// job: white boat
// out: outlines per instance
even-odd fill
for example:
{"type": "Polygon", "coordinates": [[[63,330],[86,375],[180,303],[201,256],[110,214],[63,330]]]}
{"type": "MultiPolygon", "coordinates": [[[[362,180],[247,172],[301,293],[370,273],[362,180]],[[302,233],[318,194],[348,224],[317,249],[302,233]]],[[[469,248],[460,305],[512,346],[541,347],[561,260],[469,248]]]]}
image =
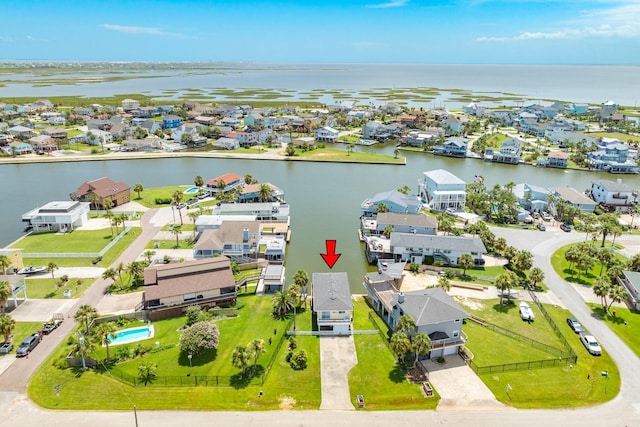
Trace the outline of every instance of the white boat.
{"type": "Polygon", "coordinates": [[[45,273],[47,271],[47,267],[43,266],[39,266],[35,267],[33,266],[29,266],[18,271],[17,274],[22,274],[26,275],[35,274],[45,273]]]}

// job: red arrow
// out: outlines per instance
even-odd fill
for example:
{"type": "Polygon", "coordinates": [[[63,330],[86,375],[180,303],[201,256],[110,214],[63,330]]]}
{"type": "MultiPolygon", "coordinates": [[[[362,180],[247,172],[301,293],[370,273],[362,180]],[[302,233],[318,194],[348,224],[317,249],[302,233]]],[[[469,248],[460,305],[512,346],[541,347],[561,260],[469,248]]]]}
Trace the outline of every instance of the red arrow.
{"type": "Polygon", "coordinates": [[[323,259],[331,270],[341,255],[335,253],[336,244],[336,240],[326,240],[326,254],[320,254],[323,259]]]}

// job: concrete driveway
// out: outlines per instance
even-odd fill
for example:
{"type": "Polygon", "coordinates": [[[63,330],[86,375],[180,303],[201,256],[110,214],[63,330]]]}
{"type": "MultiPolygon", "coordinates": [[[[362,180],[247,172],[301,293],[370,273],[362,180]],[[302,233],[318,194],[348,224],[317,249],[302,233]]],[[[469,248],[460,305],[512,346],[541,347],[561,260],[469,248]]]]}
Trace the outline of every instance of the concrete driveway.
{"type": "Polygon", "coordinates": [[[320,408],[322,410],[354,410],[354,408],[350,394],[348,380],[348,373],[351,368],[357,364],[357,356],[353,336],[343,337],[334,337],[322,336],[320,340],[321,384],[321,394],[322,398],[320,408]]]}
{"type": "Polygon", "coordinates": [[[431,360],[421,362],[429,374],[429,380],[441,397],[437,410],[445,410],[450,411],[488,409],[514,410],[497,401],[494,395],[465,362],[457,355],[452,355],[445,358],[445,363],[441,364],[431,360]]]}

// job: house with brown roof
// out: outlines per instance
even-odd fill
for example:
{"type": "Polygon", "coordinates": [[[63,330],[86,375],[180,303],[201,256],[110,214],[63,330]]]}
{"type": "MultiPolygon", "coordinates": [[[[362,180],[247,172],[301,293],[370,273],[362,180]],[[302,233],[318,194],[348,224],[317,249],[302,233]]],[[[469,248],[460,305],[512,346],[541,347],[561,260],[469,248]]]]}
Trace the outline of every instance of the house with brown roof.
{"type": "Polygon", "coordinates": [[[223,175],[205,182],[205,189],[214,194],[220,191],[228,192],[233,190],[235,188],[244,184],[244,177],[240,175],[233,173],[229,173],[224,175],[223,175]],[[225,185],[220,185],[222,181],[225,185]]]}
{"type": "Polygon", "coordinates": [[[223,221],[218,229],[205,229],[194,246],[194,258],[199,259],[222,255],[230,257],[244,257],[257,258],[257,253],[258,243],[260,239],[260,224],[256,221],[223,221]]]}
{"type": "Polygon", "coordinates": [[[182,316],[189,306],[198,305],[205,309],[216,306],[233,303],[237,296],[236,285],[231,268],[229,258],[222,256],[213,258],[177,263],[154,265],[144,269],[144,284],[143,307],[148,310],[150,321],[182,316]]]}
{"type": "Polygon", "coordinates": [[[95,180],[84,182],[75,192],[70,194],[70,199],[85,202],[91,202],[95,208],[104,209],[104,200],[109,199],[113,207],[121,205],[130,201],[130,186],[123,182],[116,182],[107,177],[103,177],[95,180]]]}

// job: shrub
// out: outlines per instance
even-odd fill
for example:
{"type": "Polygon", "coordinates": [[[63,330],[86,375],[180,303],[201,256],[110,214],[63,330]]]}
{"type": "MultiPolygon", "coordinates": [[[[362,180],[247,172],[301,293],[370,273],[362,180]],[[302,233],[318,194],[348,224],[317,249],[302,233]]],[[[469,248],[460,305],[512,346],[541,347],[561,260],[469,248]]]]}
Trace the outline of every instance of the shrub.
{"type": "Polygon", "coordinates": [[[308,360],[306,351],[304,349],[300,349],[292,352],[290,360],[290,366],[295,370],[302,370],[306,369],[307,365],[307,360],[308,360]]]}
{"type": "Polygon", "coordinates": [[[198,322],[210,320],[211,314],[207,312],[202,310],[200,306],[196,305],[193,305],[188,307],[186,314],[187,318],[187,326],[190,326],[198,322]]]}
{"type": "Polygon", "coordinates": [[[419,271],[419,265],[417,263],[413,262],[410,265],[410,271],[414,273],[418,273],[419,271]]]}
{"type": "Polygon", "coordinates": [[[163,198],[157,197],[159,198],[155,198],[155,204],[160,205],[167,204],[171,204],[173,200],[171,199],[173,198],[163,198]]]}
{"type": "Polygon", "coordinates": [[[290,336],[288,340],[289,344],[288,345],[288,349],[291,351],[295,350],[297,348],[297,344],[296,340],[294,336],[290,336]]]}
{"type": "Polygon", "coordinates": [[[118,361],[125,361],[133,357],[133,353],[128,345],[123,345],[115,347],[114,356],[118,361]]]}
{"type": "Polygon", "coordinates": [[[219,342],[219,331],[217,325],[209,321],[200,321],[185,329],[180,337],[179,344],[180,350],[185,353],[197,355],[217,347],[219,342]]]}

